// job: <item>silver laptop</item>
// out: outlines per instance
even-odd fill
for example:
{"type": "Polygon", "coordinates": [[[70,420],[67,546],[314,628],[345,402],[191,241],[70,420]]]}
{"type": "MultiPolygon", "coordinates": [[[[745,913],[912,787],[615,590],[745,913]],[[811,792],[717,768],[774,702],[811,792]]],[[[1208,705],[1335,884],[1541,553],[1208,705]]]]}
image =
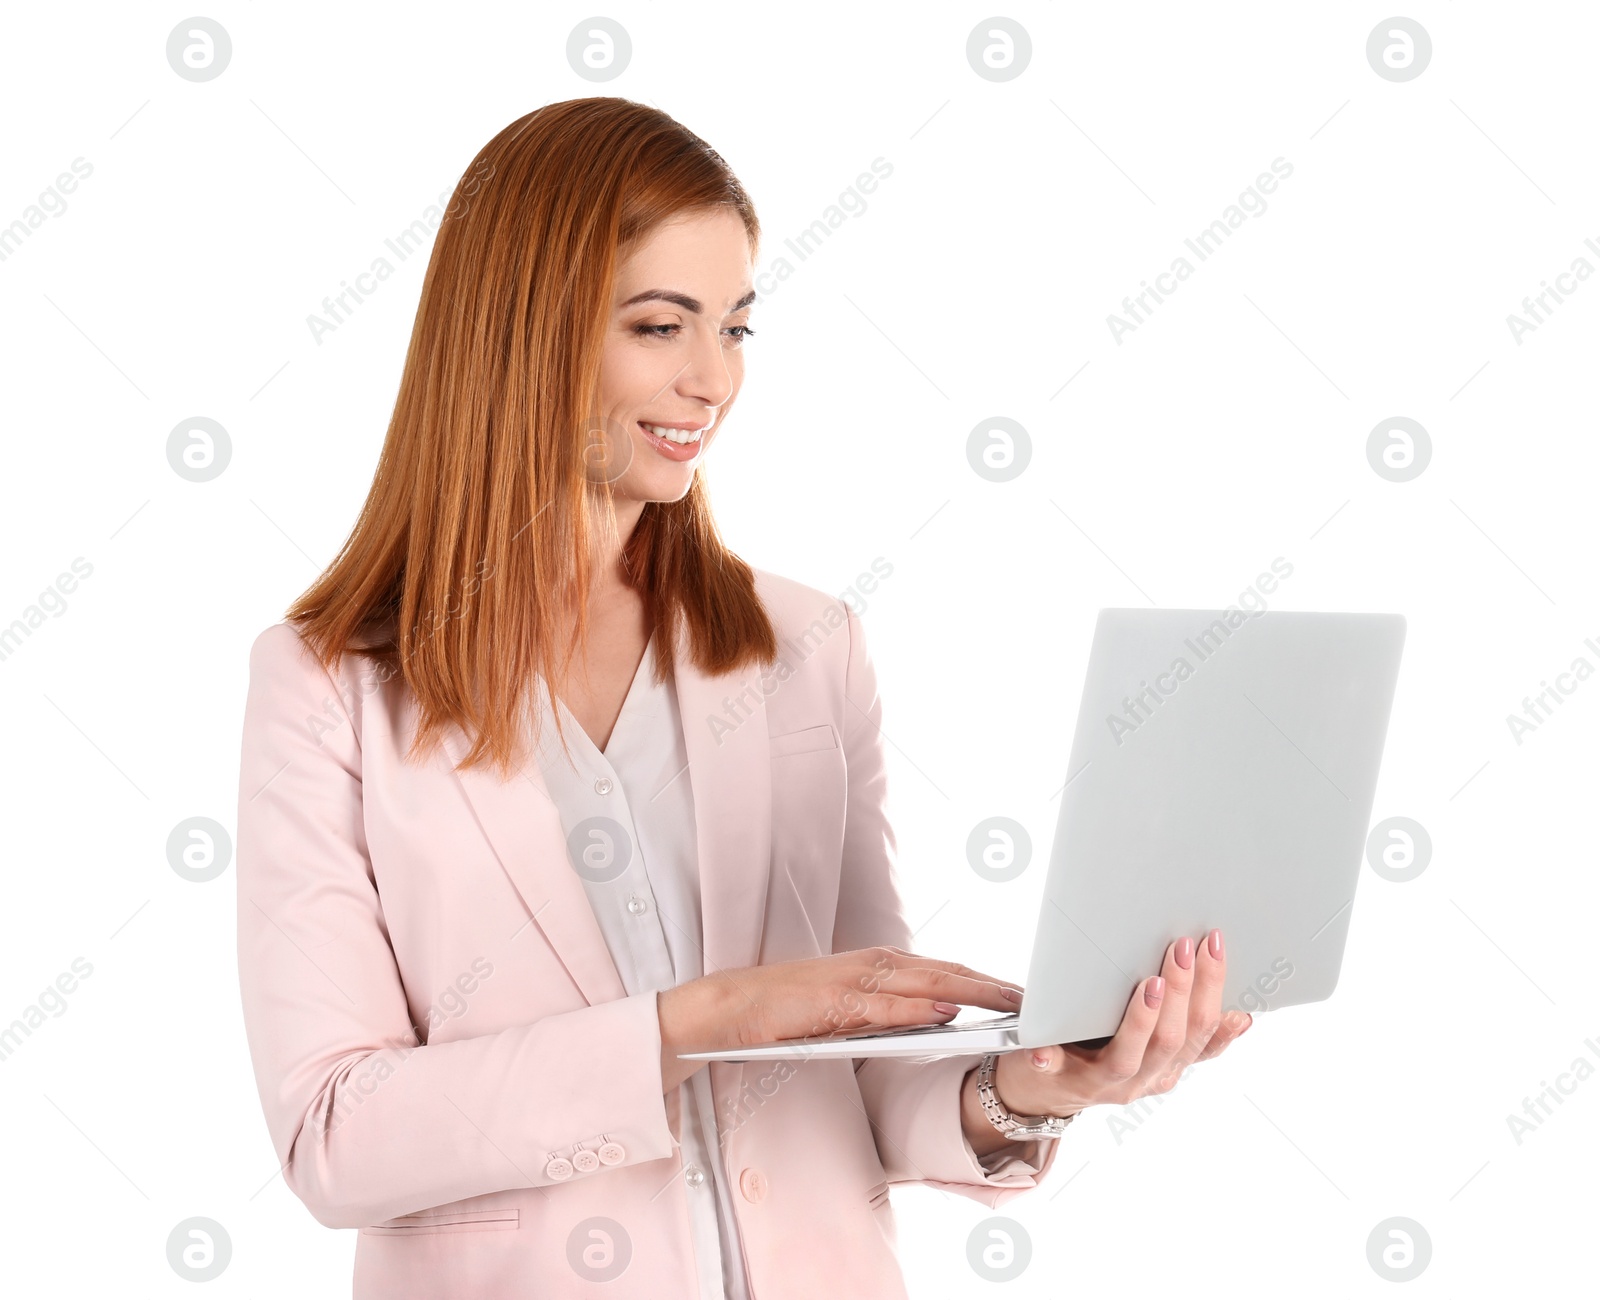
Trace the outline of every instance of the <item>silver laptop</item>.
{"type": "Polygon", "coordinates": [[[1255,1013],[1328,998],[1337,984],[1405,635],[1405,620],[1391,614],[1104,609],[1096,626],[1020,1012],[900,1029],[865,1028],[738,1049],[680,1053],[690,1060],[960,1055],[1099,1039],[1113,1035],[1140,980],[1159,972],[1168,941],[1221,927],[1228,949],[1223,1005],[1255,1013]]]}

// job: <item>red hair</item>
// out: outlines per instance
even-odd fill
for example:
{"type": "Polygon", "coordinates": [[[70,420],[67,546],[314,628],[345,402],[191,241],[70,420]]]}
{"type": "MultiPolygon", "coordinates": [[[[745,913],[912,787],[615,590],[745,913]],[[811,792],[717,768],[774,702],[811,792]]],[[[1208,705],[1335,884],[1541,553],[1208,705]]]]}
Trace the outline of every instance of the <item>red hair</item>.
{"type": "MultiPolygon", "coordinates": [[[[346,651],[366,655],[385,678],[400,673],[420,705],[419,727],[408,758],[431,750],[449,722],[473,739],[464,767],[488,757],[508,776],[523,759],[522,741],[536,726],[531,694],[535,676],[561,683],[589,630],[583,601],[600,541],[615,538],[611,482],[588,471],[603,447],[598,410],[601,350],[620,262],[661,223],[684,214],[725,208],[742,218],[754,253],[761,232],[751,201],[723,159],[704,141],[658,109],[619,98],[596,97],[549,104],[511,123],[493,138],[457,185],[433,246],[391,420],[366,501],[339,555],[285,615],[331,672],[346,651]],[[558,648],[548,630],[576,624],[577,643],[558,648]]],[[[678,502],[647,502],[622,555],[626,581],[640,593],[658,637],[657,680],[669,678],[681,623],[693,664],[710,675],[776,659],[777,636],[755,590],[753,570],[722,543],[712,516],[701,467],[678,502]]]]}

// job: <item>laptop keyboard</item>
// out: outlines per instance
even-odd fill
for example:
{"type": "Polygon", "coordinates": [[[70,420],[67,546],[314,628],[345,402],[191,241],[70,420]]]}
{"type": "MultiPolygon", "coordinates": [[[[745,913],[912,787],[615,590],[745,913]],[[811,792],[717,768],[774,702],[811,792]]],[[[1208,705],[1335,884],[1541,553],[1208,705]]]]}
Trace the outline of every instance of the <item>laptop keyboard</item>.
{"type": "Polygon", "coordinates": [[[990,1018],[971,1020],[958,1023],[948,1023],[848,1031],[840,1037],[866,1035],[878,1038],[912,1036],[971,1030],[983,1030],[1014,1027],[1020,1018],[1017,1012],[990,1018]]]}

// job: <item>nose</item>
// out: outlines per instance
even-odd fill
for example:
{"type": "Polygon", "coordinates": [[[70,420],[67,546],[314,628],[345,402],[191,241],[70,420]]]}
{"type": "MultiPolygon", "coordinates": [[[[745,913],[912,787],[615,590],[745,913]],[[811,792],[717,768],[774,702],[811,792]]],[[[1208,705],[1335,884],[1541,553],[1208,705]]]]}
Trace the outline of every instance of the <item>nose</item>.
{"type": "Polygon", "coordinates": [[[715,409],[726,403],[734,392],[735,384],[721,340],[721,329],[713,328],[708,331],[697,331],[689,356],[683,368],[675,378],[675,389],[681,396],[715,409]]]}

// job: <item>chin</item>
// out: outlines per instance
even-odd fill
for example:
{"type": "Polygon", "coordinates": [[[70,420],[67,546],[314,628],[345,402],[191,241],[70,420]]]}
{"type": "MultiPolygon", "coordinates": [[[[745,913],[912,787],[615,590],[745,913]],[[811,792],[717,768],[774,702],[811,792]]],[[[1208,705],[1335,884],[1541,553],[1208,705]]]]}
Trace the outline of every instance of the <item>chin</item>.
{"type": "Polygon", "coordinates": [[[671,468],[668,472],[658,472],[651,474],[647,480],[627,484],[625,489],[618,494],[640,501],[669,504],[680,500],[687,495],[693,485],[694,471],[699,465],[698,461],[671,468]]]}

